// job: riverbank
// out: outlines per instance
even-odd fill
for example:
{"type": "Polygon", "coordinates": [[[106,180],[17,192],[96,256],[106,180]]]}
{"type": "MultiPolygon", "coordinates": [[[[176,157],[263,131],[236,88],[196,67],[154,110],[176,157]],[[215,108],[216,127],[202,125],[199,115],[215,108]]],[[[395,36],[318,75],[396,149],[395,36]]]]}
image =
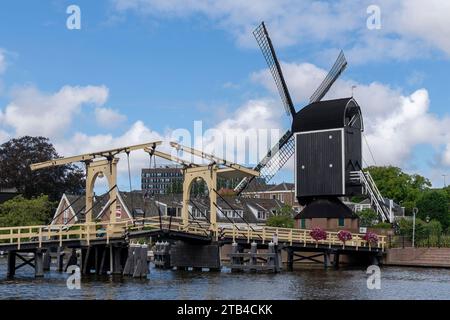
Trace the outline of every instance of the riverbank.
{"type": "Polygon", "coordinates": [[[387,250],[384,265],[401,266],[431,267],[446,268],[450,268],[450,248],[393,248],[387,250]]]}

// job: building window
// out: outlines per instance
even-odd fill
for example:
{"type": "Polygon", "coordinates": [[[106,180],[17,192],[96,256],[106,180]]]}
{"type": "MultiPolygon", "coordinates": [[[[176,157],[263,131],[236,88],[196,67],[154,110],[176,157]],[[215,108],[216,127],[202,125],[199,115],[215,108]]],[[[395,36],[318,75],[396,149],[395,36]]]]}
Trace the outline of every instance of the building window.
{"type": "Polygon", "coordinates": [[[66,209],[65,211],[64,209],[63,220],[63,224],[67,224],[68,222],[68,209],[66,209]]]}
{"type": "Polygon", "coordinates": [[[266,220],[267,218],[266,212],[264,211],[258,211],[258,219],[261,220],[266,220]]]}
{"type": "Polygon", "coordinates": [[[303,218],[300,220],[301,224],[301,229],[306,229],[306,222],[304,218],[303,218]]]}
{"type": "Polygon", "coordinates": [[[339,218],[338,222],[338,226],[341,227],[345,226],[345,222],[344,218],[339,218]]]}

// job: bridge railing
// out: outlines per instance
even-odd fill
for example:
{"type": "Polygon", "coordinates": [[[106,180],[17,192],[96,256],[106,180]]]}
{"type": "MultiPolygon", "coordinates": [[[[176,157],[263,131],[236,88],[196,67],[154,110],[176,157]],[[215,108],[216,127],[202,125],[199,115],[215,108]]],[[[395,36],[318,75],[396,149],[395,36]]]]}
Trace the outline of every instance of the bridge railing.
{"type": "Polygon", "coordinates": [[[352,234],[352,239],[347,241],[344,243],[338,238],[338,232],[329,231],[325,233],[327,234],[326,240],[321,240],[317,241],[310,236],[311,230],[303,229],[278,228],[272,227],[261,227],[257,229],[253,228],[238,228],[234,226],[227,228],[223,228],[220,236],[232,238],[234,242],[238,239],[244,239],[249,243],[255,240],[259,240],[264,243],[276,240],[290,245],[297,244],[302,244],[305,246],[309,244],[333,246],[340,246],[343,248],[347,247],[375,249],[380,249],[384,251],[386,247],[386,236],[378,236],[378,241],[375,243],[369,243],[364,239],[365,235],[363,234],[352,234]]]}
{"type": "Polygon", "coordinates": [[[121,236],[123,235],[124,228],[128,222],[106,223],[98,222],[100,223],[88,223],[69,225],[51,225],[31,226],[9,227],[4,227],[0,228],[0,246],[3,245],[16,246],[18,250],[25,244],[35,244],[37,248],[41,248],[45,242],[55,242],[62,246],[64,242],[79,240],[84,240],[89,244],[91,240],[106,239],[108,243],[110,238],[121,236]]]}
{"type": "Polygon", "coordinates": [[[158,230],[162,229],[218,238],[244,239],[249,243],[253,241],[269,242],[275,240],[291,245],[296,244],[309,244],[335,246],[362,248],[375,248],[385,250],[386,236],[378,236],[378,242],[373,244],[366,242],[363,234],[352,234],[352,239],[343,243],[338,236],[338,232],[327,231],[326,240],[315,241],[310,234],[311,230],[301,229],[279,228],[262,226],[246,227],[229,226],[221,227],[216,233],[208,223],[198,224],[191,220],[186,226],[180,217],[148,217],[132,220],[125,220],[113,223],[106,222],[86,223],[70,225],[53,225],[12,227],[0,228],[0,247],[4,245],[15,246],[20,249],[22,245],[31,243],[40,248],[46,242],[55,242],[62,246],[65,242],[77,240],[86,241],[88,245],[92,240],[105,240],[108,244],[112,238],[120,238],[125,236],[127,232],[146,230],[158,230]]]}

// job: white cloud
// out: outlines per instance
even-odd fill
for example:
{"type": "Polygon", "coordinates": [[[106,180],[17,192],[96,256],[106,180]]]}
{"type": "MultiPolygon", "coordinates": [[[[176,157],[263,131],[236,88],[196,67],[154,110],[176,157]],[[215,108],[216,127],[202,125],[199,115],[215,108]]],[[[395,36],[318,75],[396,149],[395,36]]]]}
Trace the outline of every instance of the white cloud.
{"type": "Polygon", "coordinates": [[[284,113],[274,100],[267,99],[261,99],[257,100],[250,100],[239,108],[232,114],[220,122],[204,134],[203,148],[207,152],[211,152],[230,161],[241,163],[248,165],[255,165],[265,156],[269,148],[278,141],[279,138],[283,133],[281,120],[284,113]]]}
{"type": "MultiPolygon", "coordinates": [[[[447,144],[447,152],[442,155],[441,165],[450,165],[450,130],[450,117],[440,117],[430,111],[430,101],[427,89],[420,89],[408,95],[381,83],[374,82],[369,84],[358,83],[351,80],[338,80],[324,99],[329,99],[341,97],[347,97],[351,95],[351,87],[356,86],[354,96],[360,105],[363,113],[366,137],[374,155],[375,160],[378,165],[392,165],[405,166],[412,157],[412,153],[415,147],[422,144],[427,144],[433,146],[439,154],[441,148],[447,144]]],[[[325,76],[326,71],[308,63],[299,64],[287,63],[282,63],[287,83],[294,101],[301,102],[296,105],[298,110],[302,107],[325,76]]],[[[253,74],[251,78],[277,95],[276,89],[270,74],[266,69],[253,74]]],[[[373,164],[372,158],[367,147],[363,142],[364,158],[368,164],[373,164]]],[[[282,109],[280,101],[278,108],[282,109]]]]}
{"type": "Polygon", "coordinates": [[[78,113],[83,105],[87,104],[91,104],[99,106],[104,104],[108,97],[108,89],[103,86],[91,86],[79,87],[65,86],[57,92],[53,94],[46,94],[41,92],[33,86],[19,88],[14,90],[12,96],[12,101],[5,107],[4,112],[0,111],[0,125],[7,128],[12,128],[15,136],[30,135],[40,135],[52,138],[60,138],[69,127],[72,122],[74,115],[78,113]]]}
{"type": "Polygon", "coordinates": [[[380,6],[382,28],[378,30],[367,30],[366,21],[369,16],[366,11],[368,6],[374,3],[370,0],[359,2],[349,0],[329,1],[291,0],[227,1],[142,0],[111,0],[119,12],[134,11],[142,15],[148,15],[155,18],[168,17],[178,18],[199,14],[207,17],[220,28],[227,30],[234,35],[238,43],[245,46],[255,46],[252,30],[263,20],[268,24],[272,38],[277,47],[296,44],[320,43],[332,47],[344,47],[355,63],[384,58],[405,59],[421,57],[432,49],[437,49],[450,56],[450,25],[447,20],[450,13],[450,2],[437,0],[424,1],[420,0],[409,0],[393,1],[381,0],[376,3],[380,6]]]}
{"type": "Polygon", "coordinates": [[[113,128],[121,124],[125,121],[126,121],[127,117],[119,112],[119,111],[108,108],[100,108],[100,107],[95,109],[95,115],[97,123],[101,126],[105,128],[113,128]]]}
{"type": "MultiPolygon", "coordinates": [[[[100,134],[90,135],[80,132],[76,132],[71,138],[55,142],[55,147],[58,153],[64,156],[68,156],[110,149],[114,148],[165,140],[169,139],[161,135],[157,132],[150,129],[141,121],[137,121],[126,131],[122,134],[117,136],[110,134],[100,134]]],[[[130,169],[133,189],[140,188],[140,182],[139,178],[141,173],[141,169],[150,166],[149,155],[141,150],[137,150],[130,153],[130,169]]],[[[126,154],[117,155],[119,159],[118,168],[118,187],[123,191],[129,191],[128,174],[128,160],[126,154]]],[[[106,179],[100,179],[96,185],[98,188],[96,192],[103,192],[107,190],[106,183],[106,179]]],[[[167,144],[157,149],[168,151],[167,144]]],[[[157,164],[164,162],[157,158],[157,164]]]]}
{"type": "Polygon", "coordinates": [[[6,63],[6,58],[4,52],[4,50],[0,48],[0,75],[4,73],[6,69],[7,64],[6,63]]]}

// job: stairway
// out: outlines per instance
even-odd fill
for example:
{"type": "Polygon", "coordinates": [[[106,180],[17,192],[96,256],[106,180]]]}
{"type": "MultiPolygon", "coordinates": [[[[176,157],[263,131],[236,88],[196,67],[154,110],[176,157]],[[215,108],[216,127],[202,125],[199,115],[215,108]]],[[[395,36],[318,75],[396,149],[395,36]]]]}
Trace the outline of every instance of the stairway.
{"type": "Polygon", "coordinates": [[[390,209],[386,204],[386,200],[381,194],[379,190],[369,172],[359,171],[351,171],[350,174],[350,181],[354,182],[363,186],[364,193],[368,195],[371,201],[372,206],[375,210],[383,222],[388,221],[386,222],[394,223],[394,215],[390,209]]]}

